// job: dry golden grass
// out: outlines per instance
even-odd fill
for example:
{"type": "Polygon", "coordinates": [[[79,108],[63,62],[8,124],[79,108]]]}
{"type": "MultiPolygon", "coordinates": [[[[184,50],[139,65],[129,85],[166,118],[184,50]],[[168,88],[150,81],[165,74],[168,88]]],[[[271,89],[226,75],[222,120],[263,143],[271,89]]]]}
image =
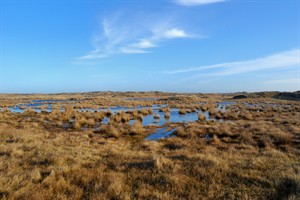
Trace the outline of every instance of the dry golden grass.
{"type": "Polygon", "coordinates": [[[216,139],[209,145],[205,144],[205,139],[201,140],[173,138],[158,142],[135,144],[132,150],[133,143],[129,139],[119,140],[107,140],[97,134],[90,137],[83,133],[48,133],[38,129],[29,130],[27,131],[14,129],[4,134],[1,130],[1,175],[0,184],[2,198],[17,199],[21,198],[38,199],[68,198],[73,199],[131,199],[133,194],[135,198],[178,199],[200,199],[204,198],[211,199],[219,198],[224,199],[260,199],[297,198],[299,194],[299,176],[294,172],[299,162],[299,157],[291,157],[275,149],[267,149],[262,152],[243,145],[226,146],[216,139]]]}
{"type": "Polygon", "coordinates": [[[182,127],[178,127],[174,133],[176,136],[181,137],[187,137],[188,135],[188,134],[184,128],[182,127]]]}
{"type": "Polygon", "coordinates": [[[165,118],[168,119],[170,119],[170,112],[166,112],[165,114],[165,118]]]}
{"type": "Polygon", "coordinates": [[[155,119],[160,119],[161,118],[160,115],[159,115],[155,113],[153,117],[155,119]]]}
{"type": "Polygon", "coordinates": [[[203,114],[199,112],[198,115],[198,120],[201,121],[205,121],[206,120],[206,116],[203,114]]]}
{"type": "Polygon", "coordinates": [[[146,115],[154,113],[153,112],[153,110],[151,109],[141,109],[143,110],[139,110],[138,112],[143,115],[146,115]]]}
{"type": "Polygon", "coordinates": [[[185,109],[181,109],[178,111],[180,115],[181,113],[182,115],[187,113],[187,110],[185,109]]]}
{"type": "Polygon", "coordinates": [[[120,131],[115,127],[117,126],[114,126],[110,124],[111,125],[105,126],[102,127],[103,131],[109,135],[110,136],[115,138],[119,138],[121,135],[122,134],[121,131],[120,131]]]}
{"type": "MultiPolygon", "coordinates": [[[[0,199],[300,199],[300,116],[299,103],[290,101],[283,101],[268,99],[252,99],[252,103],[276,103],[281,108],[271,109],[270,105],[259,109],[250,109],[244,105],[242,100],[236,105],[230,106],[224,113],[216,112],[215,115],[226,121],[205,121],[205,116],[199,114],[199,123],[195,122],[185,123],[171,123],[168,128],[176,128],[176,137],[155,141],[144,141],[146,134],[154,127],[143,127],[139,119],[131,126],[126,122],[142,114],[137,112],[122,112],[114,115],[103,112],[79,112],[69,105],[64,105],[66,113],[61,112],[57,107],[53,113],[36,113],[31,111],[21,114],[4,111],[0,112],[0,199]],[[93,130],[97,123],[103,120],[105,116],[110,116],[110,121],[108,125],[101,124],[98,130],[93,130]],[[56,124],[64,122],[72,124],[71,128],[66,130],[56,124]],[[74,116],[74,122],[69,121],[74,116]]],[[[76,105],[86,107],[90,105],[109,106],[115,103],[121,105],[132,106],[140,104],[145,105],[151,102],[133,102],[123,99],[125,95],[107,93],[105,97],[98,97],[93,94],[73,95],[78,99],[88,98],[87,102],[76,105]]],[[[206,109],[215,109],[213,100],[219,96],[178,95],[174,97],[161,94],[165,104],[181,105],[183,109],[192,111],[195,102],[202,100],[208,102],[206,109]]],[[[11,105],[9,101],[20,102],[25,97],[19,96],[9,96],[4,106],[11,105]]],[[[68,99],[69,95],[58,97],[68,99]]],[[[35,98],[46,98],[41,95],[35,98]]]]}
{"type": "Polygon", "coordinates": [[[131,126],[130,130],[130,134],[137,135],[142,134],[146,131],[145,130],[142,124],[138,119],[137,122],[136,120],[132,126],[131,126]]]}

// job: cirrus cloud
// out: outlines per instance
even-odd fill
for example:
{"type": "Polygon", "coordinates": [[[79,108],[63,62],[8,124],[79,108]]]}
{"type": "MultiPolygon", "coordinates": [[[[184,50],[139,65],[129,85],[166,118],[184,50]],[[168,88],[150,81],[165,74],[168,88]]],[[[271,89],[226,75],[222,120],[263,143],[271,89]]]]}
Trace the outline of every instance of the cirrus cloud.
{"type": "Polygon", "coordinates": [[[259,58],[248,60],[242,61],[238,61],[222,63],[212,65],[187,68],[180,69],[169,71],[164,71],[164,73],[169,74],[176,74],[192,72],[204,72],[203,75],[218,76],[224,76],[238,74],[263,70],[270,69],[282,68],[287,67],[299,67],[300,63],[299,62],[300,49],[293,49],[291,50],[285,51],[259,58]],[[210,73],[209,70],[214,70],[214,72],[210,73]]]}
{"type": "Polygon", "coordinates": [[[224,2],[227,0],[175,0],[175,3],[179,5],[186,6],[198,6],[203,5],[217,3],[224,2]]]}
{"type": "Polygon", "coordinates": [[[101,23],[101,31],[95,35],[92,39],[93,50],[89,52],[85,55],[78,58],[78,59],[82,60],[99,59],[108,57],[119,54],[137,54],[150,53],[152,48],[156,48],[162,45],[165,41],[170,40],[190,38],[194,38],[194,35],[189,34],[188,32],[175,23],[164,19],[158,20],[152,20],[152,24],[148,24],[141,20],[135,20],[138,16],[133,16],[132,18],[121,15],[113,15],[113,16],[104,18],[101,23]]]}

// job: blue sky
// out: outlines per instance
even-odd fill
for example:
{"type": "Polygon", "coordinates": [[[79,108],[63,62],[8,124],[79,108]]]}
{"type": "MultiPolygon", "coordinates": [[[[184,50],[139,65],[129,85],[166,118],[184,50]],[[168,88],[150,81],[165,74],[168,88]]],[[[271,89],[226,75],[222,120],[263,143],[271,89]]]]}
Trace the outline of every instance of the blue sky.
{"type": "Polygon", "coordinates": [[[44,93],[98,91],[144,91],[203,92],[266,91],[270,90],[289,91],[300,90],[299,73],[300,69],[299,58],[300,38],[299,0],[254,1],[244,0],[98,0],[89,1],[85,0],[33,0],[27,1],[1,0],[1,93],[44,93]]]}

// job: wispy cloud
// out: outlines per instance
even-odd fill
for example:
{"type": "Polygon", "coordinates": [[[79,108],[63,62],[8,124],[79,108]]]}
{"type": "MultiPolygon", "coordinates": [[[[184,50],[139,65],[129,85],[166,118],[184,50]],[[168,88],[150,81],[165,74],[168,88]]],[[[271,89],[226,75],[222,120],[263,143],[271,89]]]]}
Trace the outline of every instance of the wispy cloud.
{"type": "Polygon", "coordinates": [[[300,79],[298,78],[288,78],[284,79],[280,79],[272,80],[268,80],[261,82],[264,84],[294,84],[295,82],[295,84],[299,83],[298,84],[300,83],[300,79]]]}
{"type": "Polygon", "coordinates": [[[223,2],[227,1],[225,0],[175,0],[175,3],[183,6],[197,6],[209,4],[223,2]]]}
{"type": "Polygon", "coordinates": [[[191,37],[183,30],[182,30],[175,28],[171,28],[173,29],[170,29],[163,31],[161,36],[168,39],[179,38],[191,37]]]}
{"type": "Polygon", "coordinates": [[[152,48],[156,48],[162,45],[164,41],[178,39],[186,38],[190,38],[194,37],[185,30],[178,25],[173,22],[166,20],[151,20],[158,22],[146,23],[141,19],[138,16],[130,17],[122,15],[116,15],[111,17],[108,17],[102,20],[101,25],[101,31],[95,35],[92,40],[93,50],[89,52],[85,55],[78,58],[78,59],[83,60],[98,59],[107,57],[118,54],[135,54],[150,53],[152,48]],[[136,18],[139,18],[137,21],[136,18]]]}
{"type": "Polygon", "coordinates": [[[251,60],[231,62],[217,64],[213,65],[205,66],[201,66],[197,67],[180,69],[171,71],[164,71],[164,73],[169,74],[174,74],[192,72],[201,72],[206,75],[217,76],[223,76],[230,75],[239,74],[256,71],[268,69],[282,68],[286,67],[297,66],[299,67],[299,55],[300,49],[294,49],[287,51],[281,52],[271,55],[251,60]],[[214,71],[209,73],[210,69],[214,71]]]}

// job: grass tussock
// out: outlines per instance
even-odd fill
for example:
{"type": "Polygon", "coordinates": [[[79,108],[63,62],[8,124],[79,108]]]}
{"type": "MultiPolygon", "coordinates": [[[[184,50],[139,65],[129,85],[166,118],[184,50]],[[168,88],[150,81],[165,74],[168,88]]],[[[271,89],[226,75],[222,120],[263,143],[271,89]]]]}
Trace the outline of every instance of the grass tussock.
{"type": "Polygon", "coordinates": [[[187,113],[187,110],[185,109],[181,109],[177,112],[182,115],[183,115],[187,113]]]}
{"type": "Polygon", "coordinates": [[[121,131],[119,131],[116,127],[112,125],[108,125],[108,126],[103,127],[103,131],[110,136],[115,138],[119,138],[121,135],[122,134],[121,131]]]}
{"type": "Polygon", "coordinates": [[[206,116],[203,114],[199,112],[198,115],[198,121],[206,121],[206,116]]]}
{"type": "Polygon", "coordinates": [[[131,126],[130,130],[130,134],[136,135],[143,134],[145,131],[145,129],[140,121],[135,121],[133,125],[131,126]]]}
{"type": "Polygon", "coordinates": [[[165,114],[165,118],[168,119],[170,119],[170,112],[166,112],[165,114]]]}
{"type": "Polygon", "coordinates": [[[159,114],[155,113],[153,117],[155,119],[160,119],[161,118],[159,114]]]}

